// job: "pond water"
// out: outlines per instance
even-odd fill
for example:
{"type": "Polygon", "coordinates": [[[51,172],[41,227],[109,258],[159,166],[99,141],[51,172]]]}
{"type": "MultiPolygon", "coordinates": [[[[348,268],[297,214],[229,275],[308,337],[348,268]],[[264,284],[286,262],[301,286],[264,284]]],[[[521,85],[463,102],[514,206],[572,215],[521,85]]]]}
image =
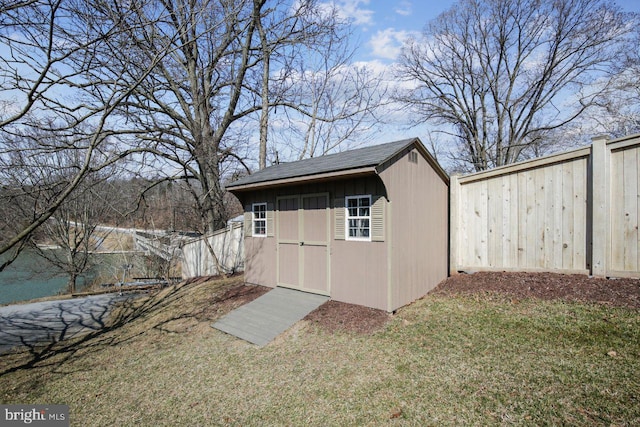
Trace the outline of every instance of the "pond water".
{"type": "MultiPolygon", "coordinates": [[[[0,273],[0,304],[4,304],[65,293],[69,279],[59,270],[52,266],[36,254],[30,251],[23,251],[15,261],[0,273]]],[[[85,283],[89,283],[98,276],[106,282],[115,282],[122,279],[122,264],[131,261],[126,260],[122,254],[95,254],[93,260],[97,266],[78,280],[76,291],[82,291],[85,283]]]]}

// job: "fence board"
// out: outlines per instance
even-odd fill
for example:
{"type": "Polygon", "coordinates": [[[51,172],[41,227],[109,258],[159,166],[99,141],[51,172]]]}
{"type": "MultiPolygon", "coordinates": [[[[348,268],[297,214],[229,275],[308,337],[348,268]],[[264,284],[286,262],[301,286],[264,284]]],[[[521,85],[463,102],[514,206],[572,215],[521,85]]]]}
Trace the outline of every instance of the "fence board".
{"type": "Polygon", "coordinates": [[[625,219],[624,217],[625,232],[624,249],[625,247],[624,268],[625,271],[633,271],[638,270],[637,260],[638,252],[637,242],[638,238],[637,220],[638,216],[637,201],[638,196],[637,173],[636,165],[637,149],[624,150],[624,205],[625,219]]]}
{"type": "Polygon", "coordinates": [[[551,159],[540,159],[496,170],[460,177],[456,180],[459,208],[458,216],[454,219],[458,241],[455,246],[462,249],[453,265],[462,270],[502,270],[586,272],[587,229],[586,224],[587,190],[586,181],[589,150],[583,149],[555,156],[551,159]],[[474,248],[467,251],[463,248],[474,248]]]}
{"type": "Polygon", "coordinates": [[[626,271],[632,271],[637,269],[638,246],[637,219],[638,214],[637,203],[638,191],[637,176],[637,150],[630,149],[611,155],[620,166],[621,170],[612,189],[620,201],[614,205],[612,216],[616,221],[613,226],[613,235],[619,239],[619,244],[612,248],[612,268],[626,271]]]}
{"type": "Polygon", "coordinates": [[[502,200],[501,177],[498,177],[487,180],[487,193],[486,197],[487,203],[487,231],[488,235],[487,242],[487,262],[490,267],[501,267],[502,263],[498,254],[501,254],[501,247],[503,242],[502,229],[503,222],[501,218],[503,198],[502,200]]]}
{"type": "Polygon", "coordinates": [[[547,210],[546,208],[547,204],[545,188],[545,172],[543,168],[536,168],[533,172],[534,200],[534,209],[533,213],[535,218],[534,229],[529,231],[533,234],[533,246],[526,267],[536,267],[545,265],[544,251],[545,241],[545,231],[547,210]]]}
{"type": "MultiPolygon", "coordinates": [[[[617,174],[612,174],[611,181],[611,236],[612,240],[611,253],[611,268],[615,270],[624,270],[624,247],[620,241],[620,232],[624,229],[623,218],[620,213],[624,212],[624,177],[622,172],[617,174]]],[[[621,171],[624,167],[624,159],[623,152],[619,152],[611,154],[611,165],[613,170],[621,171]]]]}
{"type": "MultiPolygon", "coordinates": [[[[239,271],[244,268],[244,246],[243,223],[234,223],[229,228],[217,231],[206,237],[213,250],[220,265],[226,272],[239,271]]],[[[216,264],[204,239],[204,237],[187,243],[183,248],[182,273],[183,279],[201,276],[211,275],[215,275],[219,273],[216,268],[216,264]]]]}
{"type": "Polygon", "coordinates": [[[526,172],[517,173],[518,185],[517,189],[518,193],[518,260],[517,267],[522,267],[526,265],[526,260],[528,243],[527,238],[527,228],[529,217],[530,217],[529,213],[531,209],[530,202],[527,197],[527,189],[530,178],[526,172]]]}
{"type": "Polygon", "coordinates": [[[574,238],[573,243],[573,269],[577,270],[587,268],[587,216],[587,201],[588,197],[587,178],[587,174],[588,160],[584,158],[573,162],[573,181],[574,197],[571,206],[573,213],[573,219],[572,230],[574,238]]]}
{"type": "Polygon", "coordinates": [[[562,166],[563,187],[562,185],[562,228],[561,257],[563,269],[574,269],[574,261],[573,252],[574,248],[573,231],[573,224],[574,220],[573,216],[574,192],[575,193],[573,176],[574,170],[573,166],[575,162],[565,163],[562,166]]]}
{"type": "Polygon", "coordinates": [[[473,258],[472,265],[486,265],[488,262],[487,252],[488,234],[487,209],[487,182],[483,181],[474,184],[469,195],[472,201],[471,206],[472,210],[471,213],[469,233],[472,238],[473,258]]]}

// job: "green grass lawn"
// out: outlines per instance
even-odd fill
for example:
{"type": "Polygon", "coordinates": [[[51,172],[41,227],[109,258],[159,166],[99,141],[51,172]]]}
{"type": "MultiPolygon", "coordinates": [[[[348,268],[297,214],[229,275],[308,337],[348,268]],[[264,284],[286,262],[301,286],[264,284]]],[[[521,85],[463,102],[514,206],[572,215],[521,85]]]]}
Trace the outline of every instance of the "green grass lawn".
{"type": "Polygon", "coordinates": [[[498,296],[466,297],[429,296],[399,311],[383,329],[369,336],[346,332],[331,333],[303,320],[266,347],[258,348],[209,327],[218,314],[215,296],[242,280],[238,278],[174,288],[126,308],[115,318],[112,330],[51,348],[0,357],[0,402],[6,403],[70,404],[72,426],[131,425],[411,425],[640,425],[640,313],[636,310],[586,304],[524,300],[516,302],[498,296]]]}

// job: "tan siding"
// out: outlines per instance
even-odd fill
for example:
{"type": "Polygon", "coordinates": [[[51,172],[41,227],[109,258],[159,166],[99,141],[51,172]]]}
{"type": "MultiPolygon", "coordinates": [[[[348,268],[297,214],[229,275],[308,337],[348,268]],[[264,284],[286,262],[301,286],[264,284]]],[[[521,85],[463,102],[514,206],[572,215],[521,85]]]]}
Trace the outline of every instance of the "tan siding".
{"type": "Polygon", "coordinates": [[[387,311],[387,248],[386,243],[378,242],[346,241],[334,241],[332,246],[331,261],[331,298],[343,302],[367,306],[387,311]]]}
{"type": "Polygon", "coordinates": [[[327,248],[315,247],[305,247],[305,257],[300,257],[296,246],[289,247],[282,245],[279,252],[276,248],[277,233],[282,228],[282,237],[290,238],[292,242],[297,238],[295,232],[298,226],[296,219],[286,217],[288,212],[281,216],[277,208],[274,220],[276,227],[276,238],[254,238],[246,239],[245,244],[248,256],[245,269],[245,280],[250,283],[262,284],[268,286],[276,286],[278,258],[289,266],[296,266],[303,262],[299,269],[295,268],[283,269],[284,280],[300,282],[300,278],[309,283],[324,282],[323,273],[329,276],[330,290],[331,297],[335,300],[387,310],[387,246],[385,242],[361,242],[333,240],[341,235],[344,240],[344,232],[336,231],[335,203],[342,203],[341,212],[344,213],[344,197],[352,195],[386,195],[385,187],[378,176],[372,176],[270,189],[266,191],[249,192],[244,195],[244,205],[262,202],[274,203],[279,200],[293,208],[300,195],[315,194],[328,194],[331,204],[327,221],[330,226],[327,231],[329,239],[327,248]],[[323,251],[329,251],[329,259],[325,268],[320,264],[311,262],[314,256],[323,256],[323,251]]]}
{"type": "Polygon", "coordinates": [[[330,192],[330,198],[333,202],[330,224],[334,225],[334,230],[330,233],[335,238],[330,243],[330,252],[331,298],[339,301],[387,310],[387,242],[376,242],[352,241],[344,240],[344,200],[345,196],[362,195],[386,195],[384,186],[378,177],[371,177],[357,180],[344,180],[332,182],[328,188],[330,192]]]}
{"type": "Polygon", "coordinates": [[[245,282],[252,284],[257,284],[270,287],[276,287],[276,246],[274,238],[245,237],[245,282]]]}
{"type": "Polygon", "coordinates": [[[379,174],[388,189],[388,197],[392,208],[390,224],[391,260],[391,299],[388,310],[394,310],[422,296],[447,277],[448,249],[447,239],[448,233],[448,188],[441,178],[430,166],[422,155],[418,154],[418,164],[409,162],[406,154],[379,174]]]}

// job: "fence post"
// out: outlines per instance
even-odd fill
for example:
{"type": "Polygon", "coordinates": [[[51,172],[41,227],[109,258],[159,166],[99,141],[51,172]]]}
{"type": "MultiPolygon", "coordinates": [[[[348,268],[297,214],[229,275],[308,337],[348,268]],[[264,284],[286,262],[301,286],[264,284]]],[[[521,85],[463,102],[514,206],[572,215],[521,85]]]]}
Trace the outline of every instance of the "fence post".
{"type": "Polygon", "coordinates": [[[449,275],[457,274],[457,267],[460,261],[458,253],[459,251],[460,209],[460,190],[459,175],[450,175],[449,192],[449,275]]]}
{"type": "Polygon", "coordinates": [[[591,238],[591,275],[598,277],[606,277],[608,268],[608,263],[610,252],[610,215],[609,204],[610,182],[610,168],[609,155],[607,147],[607,136],[597,136],[592,139],[592,158],[590,171],[591,177],[592,210],[591,215],[591,229],[592,233],[591,238]]]}

